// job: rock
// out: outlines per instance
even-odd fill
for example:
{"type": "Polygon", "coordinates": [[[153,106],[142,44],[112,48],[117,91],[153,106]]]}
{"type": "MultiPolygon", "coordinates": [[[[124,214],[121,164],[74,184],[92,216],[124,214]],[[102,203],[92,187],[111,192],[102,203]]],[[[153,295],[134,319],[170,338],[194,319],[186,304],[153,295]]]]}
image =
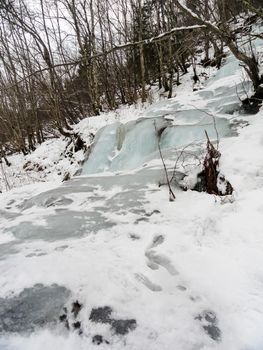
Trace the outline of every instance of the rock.
{"type": "MultiPolygon", "coordinates": [[[[71,329],[70,328],[67,314],[66,313],[64,314],[63,314],[60,316],[59,317],[60,322],[63,323],[67,330],[71,329]]],[[[65,311],[67,312],[67,310],[65,311]]]]}
{"type": "Polygon", "coordinates": [[[77,321],[78,322],[74,322],[72,325],[74,329],[80,329],[81,327],[81,322],[77,321]]]}
{"type": "Polygon", "coordinates": [[[69,180],[70,180],[71,177],[69,172],[66,172],[64,176],[62,181],[65,182],[69,180]]]}
{"type": "Polygon", "coordinates": [[[31,161],[27,161],[23,166],[23,169],[27,171],[42,171],[44,170],[43,166],[37,163],[35,163],[31,161]]]}
{"type": "Polygon", "coordinates": [[[60,316],[59,315],[59,319],[61,322],[65,322],[63,321],[67,320],[67,316],[68,315],[64,314],[60,316]]]}
{"type": "MultiPolygon", "coordinates": [[[[68,312],[66,307],[63,308],[64,313],[60,316],[59,317],[60,322],[64,323],[65,326],[69,331],[71,327],[72,328],[76,330],[79,330],[79,335],[83,334],[82,333],[81,327],[81,323],[80,321],[76,321],[72,323],[70,323],[70,319],[68,316],[68,312]]],[[[82,305],[77,301],[76,301],[72,303],[72,307],[71,312],[73,315],[74,319],[76,319],[82,307],[82,305]]]]}
{"type": "Polygon", "coordinates": [[[117,319],[111,318],[112,311],[113,311],[111,307],[107,306],[105,306],[106,307],[93,308],[90,315],[89,320],[96,323],[108,324],[111,325],[111,328],[115,334],[120,335],[124,335],[128,333],[136,328],[137,324],[135,319],[117,319]]]}
{"type": "Polygon", "coordinates": [[[251,115],[258,113],[259,110],[262,103],[252,97],[251,98],[247,98],[242,101],[242,109],[244,113],[249,114],[253,114],[251,115]]]}
{"type": "Polygon", "coordinates": [[[263,87],[261,84],[257,89],[253,96],[252,95],[249,99],[248,97],[242,101],[242,108],[245,113],[250,114],[255,114],[259,111],[263,101],[263,87]]]}
{"type": "Polygon", "coordinates": [[[135,319],[128,319],[126,320],[112,320],[112,327],[111,327],[114,332],[119,335],[124,335],[128,333],[136,328],[137,324],[135,319]]]}
{"type": "Polygon", "coordinates": [[[82,307],[82,306],[78,301],[78,300],[72,303],[72,307],[71,314],[72,312],[75,319],[78,315],[82,307]]]}
{"type": "Polygon", "coordinates": [[[206,192],[206,186],[205,173],[206,172],[202,171],[197,175],[197,181],[192,190],[199,192],[206,192]]]}
{"type": "Polygon", "coordinates": [[[97,345],[99,345],[103,343],[109,344],[110,343],[106,340],[100,335],[95,335],[94,337],[93,335],[92,342],[93,343],[97,345]]]}
{"type": "Polygon", "coordinates": [[[112,309],[108,306],[104,306],[106,307],[93,308],[90,315],[89,320],[96,323],[102,323],[104,324],[111,323],[112,318],[111,320],[110,316],[112,312],[112,309]]]}
{"type": "Polygon", "coordinates": [[[92,342],[93,343],[97,345],[99,345],[103,343],[103,337],[100,335],[95,335],[94,337],[93,335],[92,342]]]}

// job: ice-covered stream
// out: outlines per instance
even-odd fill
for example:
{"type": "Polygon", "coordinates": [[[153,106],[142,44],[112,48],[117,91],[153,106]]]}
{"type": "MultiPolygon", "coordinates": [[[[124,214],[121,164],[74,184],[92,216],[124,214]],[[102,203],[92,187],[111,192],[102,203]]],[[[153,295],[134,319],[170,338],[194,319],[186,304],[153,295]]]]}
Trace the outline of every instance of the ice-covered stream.
{"type": "MultiPolygon", "coordinates": [[[[89,156],[84,164],[81,175],[51,189],[47,183],[27,187],[2,196],[0,204],[0,350],[69,350],[100,349],[129,350],[223,350],[261,350],[263,342],[261,328],[263,320],[262,291],[257,290],[262,283],[262,253],[257,202],[262,211],[262,202],[255,200],[254,186],[260,186],[262,169],[256,167],[260,162],[253,151],[246,157],[246,150],[233,127],[246,117],[238,115],[239,97],[250,84],[242,80],[238,63],[231,55],[221,70],[198,92],[189,91],[183,96],[149,105],[140,119],[125,123],[117,122],[107,125],[96,134],[89,156]],[[167,161],[180,149],[188,145],[197,150],[205,144],[205,129],[212,141],[219,137],[224,151],[229,150],[229,171],[238,186],[246,175],[246,186],[251,192],[242,192],[240,201],[236,203],[215,201],[213,196],[190,191],[176,191],[176,202],[168,202],[167,187],[158,185],[166,181],[158,150],[159,144],[167,161]],[[257,176],[252,178],[250,167],[257,176]]],[[[256,128],[243,136],[258,148],[256,128]]],[[[182,179],[183,173],[176,172],[177,180],[182,179]]]]}
{"type": "Polygon", "coordinates": [[[206,140],[205,130],[208,134],[210,139],[214,140],[236,135],[235,131],[232,127],[232,122],[237,118],[240,107],[240,98],[248,93],[251,88],[251,83],[242,77],[230,81],[229,77],[233,76],[240,71],[239,63],[231,54],[223,66],[214,77],[208,80],[203,89],[193,94],[190,101],[178,98],[159,102],[148,107],[141,118],[124,124],[118,122],[107,125],[96,134],[89,156],[82,169],[82,175],[86,175],[104,172],[114,172],[130,170],[144,166],[150,161],[159,158],[158,141],[163,152],[169,154],[188,145],[198,145],[206,140]]]}
{"type": "Polygon", "coordinates": [[[159,157],[158,150],[158,141],[163,152],[177,150],[184,146],[198,144],[206,139],[205,132],[206,130],[211,140],[233,135],[229,121],[225,117],[218,118],[203,111],[189,109],[191,110],[184,110],[174,111],[174,120],[165,119],[165,116],[150,118],[146,117],[126,124],[116,123],[104,127],[96,136],[92,147],[90,156],[85,163],[82,170],[82,175],[95,174],[93,173],[122,171],[129,170],[140,167],[146,162],[159,157]]]}

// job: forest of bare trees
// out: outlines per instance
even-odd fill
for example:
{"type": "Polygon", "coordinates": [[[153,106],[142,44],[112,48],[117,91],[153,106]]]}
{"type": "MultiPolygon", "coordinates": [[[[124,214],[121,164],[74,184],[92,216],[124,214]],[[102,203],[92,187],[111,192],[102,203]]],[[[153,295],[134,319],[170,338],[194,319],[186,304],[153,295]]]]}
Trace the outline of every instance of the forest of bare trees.
{"type": "Polygon", "coordinates": [[[226,45],[244,66],[256,90],[261,82],[257,59],[253,51],[253,34],[251,30],[251,22],[247,21],[246,33],[250,33],[250,50],[240,46],[232,25],[238,17],[263,18],[262,0],[66,0],[1,0],[0,9],[0,158],[5,156],[6,152],[20,151],[25,154],[31,151],[48,137],[61,134],[73,138],[72,126],[84,117],[98,115],[103,111],[116,109],[120,104],[132,104],[140,99],[144,103],[148,98],[148,87],[152,84],[156,84],[167,93],[168,98],[173,96],[175,85],[180,83],[181,76],[187,72],[191,64],[195,61],[196,53],[201,48],[204,53],[203,64],[220,66],[223,56],[223,49],[226,45]]]}

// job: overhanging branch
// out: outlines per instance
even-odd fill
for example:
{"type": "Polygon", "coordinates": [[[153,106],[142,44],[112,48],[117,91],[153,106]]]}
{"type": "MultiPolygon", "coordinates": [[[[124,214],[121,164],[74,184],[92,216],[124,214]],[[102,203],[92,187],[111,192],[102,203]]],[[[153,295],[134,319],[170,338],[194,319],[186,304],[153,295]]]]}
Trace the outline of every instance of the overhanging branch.
{"type": "MultiPolygon", "coordinates": [[[[104,57],[116,51],[121,50],[127,49],[133,47],[143,45],[147,45],[161,41],[166,39],[173,35],[175,32],[206,28],[206,25],[202,24],[198,25],[186,26],[177,27],[173,28],[169,31],[162,33],[157,36],[138,41],[134,42],[129,42],[122,44],[114,46],[108,50],[94,55],[88,58],[89,63],[90,62],[99,58],[104,57]]],[[[5,91],[11,89],[29,79],[41,73],[48,71],[52,69],[64,67],[73,67],[83,62],[84,58],[81,58],[76,60],[68,62],[56,64],[50,67],[42,68],[33,72],[22,79],[16,83],[11,85],[4,88],[0,88],[0,91],[5,91]]]]}

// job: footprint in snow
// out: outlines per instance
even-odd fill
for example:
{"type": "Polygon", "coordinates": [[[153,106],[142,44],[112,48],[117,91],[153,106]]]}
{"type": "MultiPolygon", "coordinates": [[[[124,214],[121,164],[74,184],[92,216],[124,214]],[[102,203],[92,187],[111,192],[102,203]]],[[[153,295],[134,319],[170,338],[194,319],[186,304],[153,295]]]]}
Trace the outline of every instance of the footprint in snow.
{"type": "Polygon", "coordinates": [[[146,250],[145,255],[148,259],[147,264],[150,269],[155,270],[159,269],[159,266],[161,266],[167,270],[171,275],[177,275],[178,273],[177,271],[172,264],[169,258],[166,256],[162,254],[158,254],[153,248],[155,248],[163,243],[165,239],[163,235],[156,235],[153,239],[153,240],[149,248],[146,250]]]}
{"type": "Polygon", "coordinates": [[[165,239],[163,235],[156,235],[153,239],[152,243],[150,247],[150,248],[154,248],[163,243],[165,239]]]}
{"type": "Polygon", "coordinates": [[[218,326],[218,320],[216,314],[212,311],[203,311],[203,312],[194,318],[200,322],[202,326],[202,327],[209,337],[215,341],[217,341],[217,342],[221,340],[221,331],[219,327],[218,326]]]}
{"type": "Polygon", "coordinates": [[[154,292],[157,292],[162,291],[162,287],[156,284],[149,280],[146,276],[142,274],[137,274],[136,272],[135,276],[137,280],[143,284],[150,290],[154,292]]]}
{"type": "Polygon", "coordinates": [[[178,272],[174,267],[171,262],[169,258],[164,255],[159,254],[155,251],[153,250],[149,250],[145,252],[145,255],[148,259],[150,264],[148,264],[149,267],[153,269],[158,269],[159,265],[160,266],[164,268],[172,275],[178,275],[178,272]]]}

